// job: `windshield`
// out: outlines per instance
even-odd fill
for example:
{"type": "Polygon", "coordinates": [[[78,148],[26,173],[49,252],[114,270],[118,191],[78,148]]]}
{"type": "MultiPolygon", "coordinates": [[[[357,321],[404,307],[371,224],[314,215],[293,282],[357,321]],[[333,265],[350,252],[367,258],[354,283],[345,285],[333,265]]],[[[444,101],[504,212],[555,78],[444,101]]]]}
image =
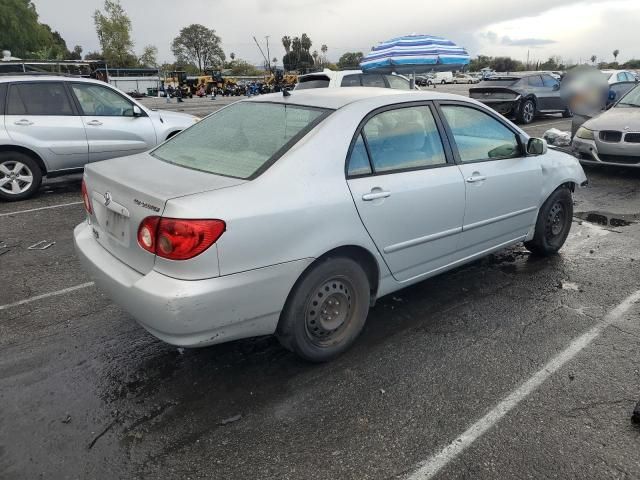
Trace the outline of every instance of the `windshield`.
{"type": "Polygon", "coordinates": [[[152,155],[161,160],[181,166],[219,175],[245,179],[255,176],[265,169],[329,113],[329,110],[316,108],[261,102],[241,102],[223,109],[196,124],[152,151],[152,155]]]}
{"type": "Polygon", "coordinates": [[[307,77],[301,78],[295,88],[297,90],[309,89],[316,88],[325,88],[329,87],[330,81],[328,77],[324,76],[315,76],[311,77],[307,77]]]}
{"type": "Polygon", "coordinates": [[[616,105],[616,107],[628,108],[631,107],[640,107],[640,89],[637,87],[635,87],[624,96],[621,99],[616,105]]]}
{"type": "Polygon", "coordinates": [[[512,77],[500,78],[493,77],[482,81],[479,85],[480,87],[487,86],[499,86],[504,87],[513,86],[520,82],[521,78],[514,78],[512,77]]]}

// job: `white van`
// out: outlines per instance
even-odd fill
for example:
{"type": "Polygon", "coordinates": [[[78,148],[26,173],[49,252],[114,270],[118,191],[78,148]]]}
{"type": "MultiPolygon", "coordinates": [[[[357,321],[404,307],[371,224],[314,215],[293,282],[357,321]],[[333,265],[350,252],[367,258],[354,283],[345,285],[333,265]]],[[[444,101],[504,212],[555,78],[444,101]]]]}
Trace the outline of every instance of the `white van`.
{"type": "Polygon", "coordinates": [[[429,82],[431,84],[447,84],[454,83],[454,77],[452,72],[448,71],[446,72],[436,72],[430,77],[429,82]]]}

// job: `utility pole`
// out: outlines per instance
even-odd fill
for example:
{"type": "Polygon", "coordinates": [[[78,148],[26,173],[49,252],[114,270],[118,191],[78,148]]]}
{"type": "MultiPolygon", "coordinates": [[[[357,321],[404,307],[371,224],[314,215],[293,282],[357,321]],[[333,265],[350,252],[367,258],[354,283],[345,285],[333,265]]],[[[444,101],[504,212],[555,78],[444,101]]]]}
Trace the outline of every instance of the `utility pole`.
{"type": "Polygon", "coordinates": [[[269,35],[267,35],[265,36],[266,40],[267,55],[268,63],[268,68],[270,73],[272,73],[271,64],[271,58],[269,48],[269,35]]]}

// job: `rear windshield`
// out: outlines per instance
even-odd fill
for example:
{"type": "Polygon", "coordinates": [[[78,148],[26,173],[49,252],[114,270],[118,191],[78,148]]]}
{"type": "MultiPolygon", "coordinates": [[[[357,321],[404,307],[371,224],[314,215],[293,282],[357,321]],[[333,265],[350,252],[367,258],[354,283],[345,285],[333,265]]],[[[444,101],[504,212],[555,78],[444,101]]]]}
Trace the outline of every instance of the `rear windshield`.
{"type": "Polygon", "coordinates": [[[309,77],[301,78],[296,86],[296,90],[308,89],[317,88],[325,88],[329,87],[330,81],[328,77],[324,76],[317,76],[313,77],[309,77]]]}
{"type": "Polygon", "coordinates": [[[261,102],[241,102],[218,111],[171,139],[152,151],[152,155],[161,160],[181,166],[219,175],[245,179],[258,175],[328,114],[330,110],[307,107],[261,102]]]}
{"type": "Polygon", "coordinates": [[[480,87],[487,86],[494,86],[507,87],[516,85],[517,83],[521,81],[521,78],[516,78],[510,77],[512,78],[492,78],[482,81],[479,85],[480,87]]]}

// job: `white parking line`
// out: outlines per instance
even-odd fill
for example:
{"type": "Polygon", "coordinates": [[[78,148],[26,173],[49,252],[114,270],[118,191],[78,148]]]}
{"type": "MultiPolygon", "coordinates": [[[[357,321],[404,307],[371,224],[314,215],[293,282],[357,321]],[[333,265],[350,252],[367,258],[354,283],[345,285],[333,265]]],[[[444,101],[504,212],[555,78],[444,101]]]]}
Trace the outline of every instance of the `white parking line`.
{"type": "Polygon", "coordinates": [[[55,205],[36,208],[16,211],[7,213],[0,213],[0,217],[9,216],[20,214],[33,212],[43,210],[58,208],[75,205],[82,204],[82,201],[76,201],[78,202],[73,202],[62,204],[55,205]]]}
{"type": "Polygon", "coordinates": [[[568,121],[570,121],[570,119],[566,119],[566,120],[559,121],[555,121],[544,123],[533,123],[526,126],[528,127],[532,127],[545,126],[558,124],[565,123],[568,121]]]}
{"type": "Polygon", "coordinates": [[[46,298],[72,292],[78,290],[89,287],[94,285],[94,282],[89,282],[81,284],[75,286],[60,290],[32,297],[16,302],[0,306],[0,311],[3,310],[22,305],[36,301],[46,298]]]}
{"type": "Polygon", "coordinates": [[[507,414],[558,370],[572,359],[602,333],[604,329],[622,317],[634,304],[640,300],[640,289],[629,296],[605,316],[603,320],[598,323],[585,333],[573,340],[567,348],[556,356],[518,388],[505,398],[489,412],[448,445],[419,466],[406,480],[425,480],[433,478],[436,474],[497,423],[507,414]]]}

